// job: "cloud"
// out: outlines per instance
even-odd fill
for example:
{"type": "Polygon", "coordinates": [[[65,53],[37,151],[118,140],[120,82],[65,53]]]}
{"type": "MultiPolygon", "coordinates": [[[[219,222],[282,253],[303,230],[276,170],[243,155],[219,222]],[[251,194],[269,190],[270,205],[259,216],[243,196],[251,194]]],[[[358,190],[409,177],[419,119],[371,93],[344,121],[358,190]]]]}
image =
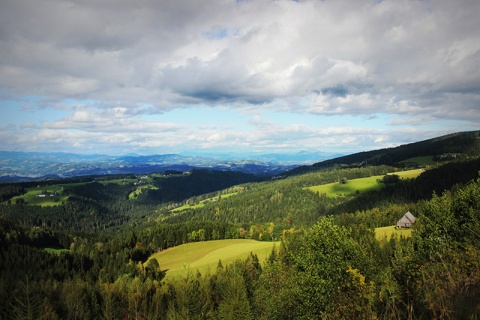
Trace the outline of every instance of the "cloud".
{"type": "MultiPolygon", "coordinates": [[[[457,19],[466,15],[467,19],[478,4],[468,0],[451,7],[447,2],[385,1],[376,4],[352,1],[343,3],[308,1],[304,2],[272,1],[247,2],[207,1],[203,6],[194,1],[170,1],[133,3],[119,0],[114,3],[75,1],[64,3],[45,1],[40,5],[27,6],[28,2],[9,2],[2,14],[2,73],[11,77],[1,85],[27,93],[35,86],[37,94],[62,98],[78,96],[94,100],[113,99],[115,93],[126,91],[132,100],[141,98],[142,93],[151,92],[141,102],[152,103],[163,91],[172,92],[179,97],[193,97],[202,102],[224,100],[265,101],[284,96],[298,95],[339,86],[357,86],[381,91],[382,87],[412,83],[422,86],[442,78],[453,69],[474,65],[478,68],[478,34],[474,33],[477,18],[470,21],[467,28],[464,21],[459,25],[457,19]]],[[[175,97],[169,103],[177,103],[175,97]]]]}
{"type": "MultiPolygon", "coordinates": [[[[133,2],[128,0],[105,1],[75,0],[68,1],[27,0],[3,2],[0,16],[0,96],[28,101],[28,107],[38,113],[64,109],[62,116],[38,122],[23,120],[22,130],[42,130],[42,138],[67,144],[77,139],[83,143],[110,143],[141,147],[160,145],[210,148],[215,145],[271,146],[275,143],[289,148],[300,141],[313,146],[317,143],[373,143],[395,144],[395,130],[416,127],[412,134],[429,135],[453,130],[449,126],[431,131],[433,124],[448,120],[458,121],[476,129],[480,121],[480,21],[476,16],[480,9],[480,2],[475,0],[437,1],[392,0],[376,1],[280,1],[178,0],[133,2]],[[284,127],[273,122],[262,128],[253,120],[249,131],[237,128],[229,132],[201,129],[202,125],[148,120],[153,116],[190,108],[201,110],[207,107],[226,108],[240,114],[289,113],[311,117],[355,116],[373,120],[385,115],[393,133],[374,131],[383,138],[370,138],[369,128],[346,127],[344,139],[332,140],[315,126],[299,123],[284,127]],[[101,139],[99,135],[109,132],[110,140],[101,139]],[[361,129],[361,138],[350,138],[361,129]],[[281,143],[274,135],[285,139],[281,143]]],[[[337,133],[325,129],[331,136],[337,133]]]]}
{"type": "Polygon", "coordinates": [[[151,121],[144,119],[141,120],[134,117],[132,119],[132,113],[126,108],[115,108],[103,110],[99,110],[95,108],[84,108],[78,109],[61,119],[54,121],[45,121],[41,127],[48,129],[80,130],[88,132],[95,132],[110,135],[111,133],[120,131],[126,134],[134,133],[138,134],[149,133],[155,133],[159,135],[165,132],[174,132],[183,129],[183,126],[173,123],[168,123],[155,121],[151,121]]]}
{"type": "MultiPolygon", "coordinates": [[[[40,128],[39,126],[30,122],[26,122],[22,123],[20,127],[23,129],[36,129],[40,128]]],[[[11,129],[14,129],[14,127],[11,127],[11,129]]]]}

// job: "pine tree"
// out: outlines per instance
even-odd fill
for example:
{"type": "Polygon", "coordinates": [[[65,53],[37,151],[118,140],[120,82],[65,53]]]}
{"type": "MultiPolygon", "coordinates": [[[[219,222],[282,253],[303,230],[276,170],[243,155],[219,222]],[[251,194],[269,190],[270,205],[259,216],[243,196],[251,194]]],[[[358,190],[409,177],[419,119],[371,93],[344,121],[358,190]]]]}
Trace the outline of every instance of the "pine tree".
{"type": "Polygon", "coordinates": [[[42,302],[40,297],[35,291],[34,293],[33,287],[27,276],[25,280],[26,281],[22,281],[18,284],[14,299],[15,301],[12,306],[12,314],[14,319],[23,320],[35,320],[40,318],[41,314],[41,308],[42,302]]]}

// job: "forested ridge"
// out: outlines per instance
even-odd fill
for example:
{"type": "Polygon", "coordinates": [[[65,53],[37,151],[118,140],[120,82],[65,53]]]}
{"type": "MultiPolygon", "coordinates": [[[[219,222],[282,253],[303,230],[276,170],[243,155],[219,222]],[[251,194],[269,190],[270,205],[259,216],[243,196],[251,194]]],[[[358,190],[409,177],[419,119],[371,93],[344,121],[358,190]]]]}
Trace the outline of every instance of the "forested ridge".
{"type": "Polygon", "coordinates": [[[448,162],[427,168],[418,178],[401,180],[386,184],[380,190],[333,197],[308,191],[305,187],[391,173],[397,169],[389,166],[334,167],[292,177],[280,176],[262,180],[241,173],[194,171],[187,175],[151,178],[151,188],[145,188],[134,198],[129,197],[137,188],[143,177],[128,175],[111,177],[111,182],[92,177],[69,180],[0,184],[0,229],[0,319],[7,319],[338,319],[477,318],[480,312],[480,202],[479,159],[474,158],[448,162]],[[204,275],[186,268],[183,277],[167,279],[161,261],[147,258],[155,252],[188,242],[244,238],[266,241],[281,241],[265,262],[253,255],[228,266],[219,261],[217,269],[204,275]],[[51,206],[40,206],[10,199],[26,192],[27,188],[47,186],[60,183],[67,200],[51,206]],[[394,224],[407,211],[413,212],[417,218],[412,237],[377,241],[373,228],[394,224]],[[200,204],[193,209],[171,210],[186,204],[200,204]]]}
{"type": "Polygon", "coordinates": [[[409,159],[425,156],[430,156],[439,161],[455,158],[463,158],[480,155],[480,131],[470,131],[468,132],[460,132],[430,139],[390,148],[361,152],[316,163],[310,166],[302,166],[291,170],[287,174],[291,175],[304,173],[334,166],[349,167],[361,167],[367,165],[377,166],[384,165],[402,167],[407,167],[411,165],[418,165],[409,159]]]}

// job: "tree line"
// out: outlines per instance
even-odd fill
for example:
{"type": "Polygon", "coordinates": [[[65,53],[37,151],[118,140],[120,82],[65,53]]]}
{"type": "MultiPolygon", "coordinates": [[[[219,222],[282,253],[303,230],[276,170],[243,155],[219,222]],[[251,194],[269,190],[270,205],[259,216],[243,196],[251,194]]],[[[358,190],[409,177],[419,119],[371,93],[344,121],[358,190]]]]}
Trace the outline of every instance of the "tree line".
{"type": "MultiPolygon", "coordinates": [[[[228,185],[220,194],[235,191],[236,195],[208,203],[202,208],[174,213],[166,208],[174,201],[196,201],[219,193],[212,193],[192,198],[169,200],[152,198],[151,203],[128,199],[131,185],[88,183],[67,190],[71,196],[64,204],[52,207],[0,204],[0,297],[4,303],[0,307],[0,318],[96,319],[101,318],[168,319],[285,319],[338,318],[478,318],[480,288],[479,238],[480,206],[479,160],[469,160],[427,170],[416,179],[389,184],[379,191],[338,198],[322,197],[303,188],[308,186],[388,172],[392,168],[382,167],[334,169],[268,182],[245,182],[234,189],[225,181],[217,185],[228,185]],[[228,266],[219,261],[217,270],[203,275],[185,267],[183,277],[164,279],[169,270],[162,270],[162,261],[147,260],[152,253],[190,241],[203,241],[230,238],[245,238],[282,241],[265,262],[252,255],[228,266]],[[373,228],[392,224],[409,209],[418,217],[412,237],[380,242],[375,239],[373,228]],[[45,247],[69,249],[56,254],[46,251],[45,247]]],[[[203,180],[197,177],[193,185],[201,185],[203,180]]],[[[200,190],[214,190],[214,185],[200,190]]]]}
{"type": "MultiPolygon", "coordinates": [[[[109,243],[91,243],[86,239],[75,239],[71,252],[59,255],[44,252],[11,235],[21,230],[3,221],[1,244],[2,250],[1,271],[2,299],[1,313],[3,318],[12,319],[31,316],[35,318],[66,319],[130,318],[135,319],[248,319],[376,318],[389,319],[420,318],[474,318],[479,316],[480,296],[480,245],[478,232],[480,225],[480,181],[472,181],[466,185],[417,203],[416,208],[418,222],[411,238],[392,239],[383,243],[376,240],[372,230],[367,223],[360,227],[355,219],[323,217],[311,227],[284,232],[281,244],[274,249],[266,261],[259,261],[255,254],[224,267],[220,259],[215,272],[201,274],[185,268],[183,276],[164,280],[165,271],[161,267],[161,260],[145,264],[135,260],[124,250],[109,243]]],[[[135,234],[125,237],[130,246],[142,248],[135,234]]],[[[21,235],[33,241],[32,231],[21,235]]],[[[376,214],[365,211],[366,216],[376,214]]]]}

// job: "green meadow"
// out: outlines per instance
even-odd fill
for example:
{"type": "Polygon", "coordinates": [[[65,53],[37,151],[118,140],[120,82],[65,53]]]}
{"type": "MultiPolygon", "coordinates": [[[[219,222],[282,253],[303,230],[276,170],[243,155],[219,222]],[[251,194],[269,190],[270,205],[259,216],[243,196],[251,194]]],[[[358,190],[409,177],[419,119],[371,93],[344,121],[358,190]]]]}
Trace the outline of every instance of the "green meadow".
{"type": "Polygon", "coordinates": [[[166,274],[167,277],[182,275],[188,270],[195,273],[197,270],[204,274],[209,272],[214,273],[220,259],[224,266],[238,259],[245,259],[251,252],[257,255],[260,263],[263,263],[271,253],[274,245],[279,243],[269,242],[264,242],[246,239],[230,239],[228,240],[221,240],[198,242],[185,244],[178,246],[153,254],[149,259],[156,258],[162,270],[168,270],[166,274]]]}
{"type": "Polygon", "coordinates": [[[416,157],[405,160],[400,162],[401,163],[417,163],[418,165],[425,166],[432,165],[436,163],[433,159],[433,156],[419,156],[421,157],[416,157]]]}
{"type": "Polygon", "coordinates": [[[70,252],[70,250],[66,249],[49,248],[44,248],[43,250],[51,254],[52,254],[61,255],[59,254],[70,252]]]}
{"type": "Polygon", "coordinates": [[[376,239],[382,242],[388,241],[392,238],[406,237],[410,237],[412,233],[413,228],[400,229],[396,229],[396,226],[388,226],[386,227],[380,227],[375,229],[375,235],[376,239]]]}
{"type": "Polygon", "coordinates": [[[406,179],[415,178],[421,174],[424,170],[425,169],[415,169],[413,170],[401,171],[393,173],[394,174],[398,175],[401,179],[406,179]]]}
{"type": "Polygon", "coordinates": [[[32,188],[28,188],[26,193],[20,196],[12,197],[12,203],[16,203],[19,199],[23,199],[27,205],[52,206],[61,205],[63,201],[67,200],[69,196],[63,195],[63,186],[57,185],[51,186],[45,186],[32,188]]]}
{"type": "MultiPolygon", "coordinates": [[[[385,184],[378,182],[384,177],[380,175],[378,176],[373,176],[365,178],[361,178],[349,180],[344,184],[338,182],[314,186],[309,187],[305,188],[319,194],[325,194],[330,197],[337,197],[341,196],[352,195],[358,192],[363,192],[377,190],[382,188],[385,184]]],[[[418,169],[414,170],[402,171],[391,173],[398,175],[402,179],[416,178],[422,171],[422,169],[418,169]]]]}
{"type": "Polygon", "coordinates": [[[129,194],[129,198],[130,200],[135,199],[142,193],[142,190],[147,189],[154,190],[158,190],[159,188],[151,184],[147,184],[139,186],[138,186],[136,190],[129,194]]]}
{"type": "MultiPolygon", "coordinates": [[[[77,182],[75,183],[59,184],[29,188],[26,189],[26,193],[20,196],[16,196],[11,199],[12,203],[16,203],[17,200],[22,199],[28,205],[50,206],[61,205],[63,201],[67,201],[68,196],[63,194],[64,187],[73,187],[87,184],[92,182],[77,182]]],[[[153,185],[153,180],[152,176],[159,176],[157,175],[151,175],[142,180],[145,184],[138,186],[136,190],[132,192],[129,196],[130,199],[134,199],[145,189],[157,190],[158,188],[153,185]]],[[[111,179],[106,178],[96,178],[95,181],[103,185],[111,184],[112,183],[122,185],[134,184],[140,180],[131,178],[111,179]]]]}
{"type": "Polygon", "coordinates": [[[228,198],[232,196],[237,194],[239,192],[234,192],[232,193],[224,194],[220,195],[220,199],[219,200],[218,196],[211,198],[210,198],[203,200],[198,203],[193,205],[187,204],[181,206],[171,210],[171,212],[177,212],[182,211],[188,209],[194,209],[203,207],[205,204],[223,199],[228,198]]]}
{"type": "Polygon", "coordinates": [[[103,185],[106,185],[112,183],[121,185],[125,185],[132,184],[138,181],[138,179],[134,178],[129,178],[111,179],[101,179],[97,178],[95,181],[103,185]]]}

